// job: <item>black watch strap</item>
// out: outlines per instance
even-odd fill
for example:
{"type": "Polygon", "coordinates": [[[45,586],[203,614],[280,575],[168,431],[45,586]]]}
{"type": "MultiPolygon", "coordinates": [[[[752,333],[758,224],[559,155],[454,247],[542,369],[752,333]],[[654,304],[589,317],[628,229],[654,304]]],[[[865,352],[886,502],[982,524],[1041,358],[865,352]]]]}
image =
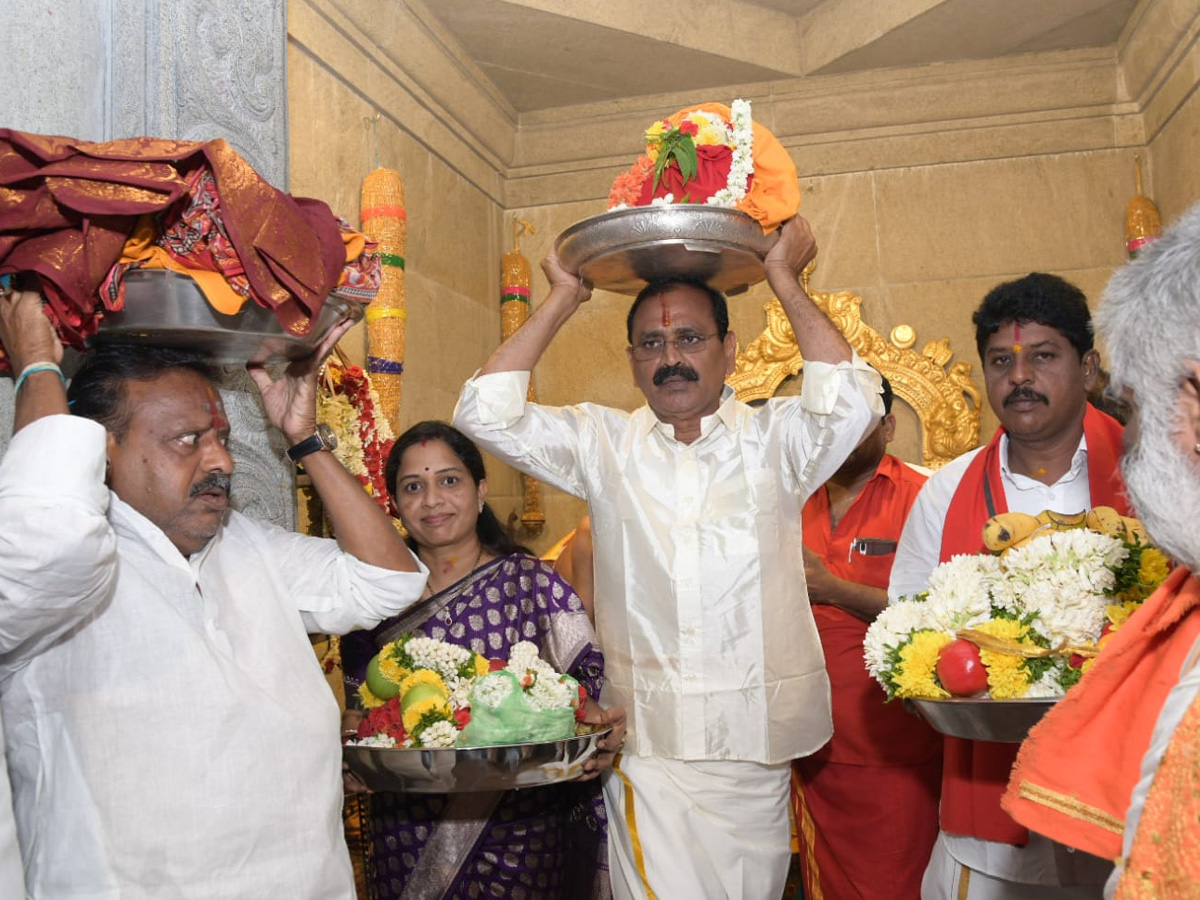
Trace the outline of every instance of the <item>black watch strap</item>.
{"type": "Polygon", "coordinates": [[[303,458],[311,454],[319,451],[325,449],[325,444],[320,435],[315,433],[313,435],[287,449],[286,454],[292,462],[298,462],[303,458]]]}

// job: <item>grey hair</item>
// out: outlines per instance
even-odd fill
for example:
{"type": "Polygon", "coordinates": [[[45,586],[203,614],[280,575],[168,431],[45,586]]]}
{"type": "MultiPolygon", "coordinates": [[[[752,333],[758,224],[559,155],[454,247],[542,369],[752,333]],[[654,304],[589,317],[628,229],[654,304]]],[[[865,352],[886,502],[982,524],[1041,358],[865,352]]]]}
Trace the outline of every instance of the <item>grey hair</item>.
{"type": "Polygon", "coordinates": [[[1178,411],[1180,386],[1188,361],[1200,359],[1200,204],[1192,208],[1134,261],[1118,271],[1108,284],[1095,319],[1097,331],[1106,344],[1111,370],[1111,388],[1128,390],[1137,409],[1139,429],[1136,442],[1124,453],[1121,465],[1128,492],[1151,537],[1167,552],[1193,569],[1200,567],[1200,534],[1195,527],[1195,518],[1200,512],[1200,486],[1190,452],[1181,452],[1176,436],[1182,427],[1178,411]]]}
{"type": "Polygon", "coordinates": [[[1095,326],[1106,347],[1111,373],[1111,390],[1129,390],[1135,403],[1144,410],[1153,407],[1159,415],[1175,406],[1178,386],[1187,360],[1200,360],[1200,204],[1194,205],[1156,241],[1143,249],[1138,258],[1117,271],[1108,284],[1095,317],[1095,326]]]}

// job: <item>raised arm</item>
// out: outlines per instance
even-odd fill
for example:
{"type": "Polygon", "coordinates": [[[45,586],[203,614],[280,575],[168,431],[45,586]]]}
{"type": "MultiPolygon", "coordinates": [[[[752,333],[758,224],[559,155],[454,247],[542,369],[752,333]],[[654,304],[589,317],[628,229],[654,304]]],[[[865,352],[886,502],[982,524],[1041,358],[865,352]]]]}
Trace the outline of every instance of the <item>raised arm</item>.
{"type": "Polygon", "coordinates": [[[30,423],[45,416],[68,413],[64,383],[59,367],[64,351],[45,312],[40,294],[33,291],[15,291],[0,295],[0,339],[11,362],[16,383],[14,434],[30,423]]]}
{"type": "Polygon", "coordinates": [[[542,261],[541,266],[551,285],[551,290],[548,296],[524,324],[496,349],[482,367],[480,375],[511,371],[531,371],[559,330],[582,303],[590,299],[592,287],[563,268],[552,250],[542,261]]]}
{"type": "MultiPolygon", "coordinates": [[[[304,456],[303,465],[332,522],[339,546],[361,561],[385,569],[413,572],[418,571],[418,565],[389,518],[329,450],[323,449],[304,456]]],[[[333,331],[313,356],[291,363],[281,377],[273,379],[263,367],[250,366],[249,373],[261,392],[268,420],[281,431],[292,446],[311,437],[316,431],[316,382],[320,364],[352,323],[347,322],[333,331]]]]}
{"type": "Polygon", "coordinates": [[[805,360],[832,363],[851,361],[851,348],[843,336],[803,289],[799,280],[800,271],[816,256],[817,245],[807,220],[797,215],[782,225],[779,240],[768,254],[764,262],[768,281],[792,327],[802,356],[805,360]]]}

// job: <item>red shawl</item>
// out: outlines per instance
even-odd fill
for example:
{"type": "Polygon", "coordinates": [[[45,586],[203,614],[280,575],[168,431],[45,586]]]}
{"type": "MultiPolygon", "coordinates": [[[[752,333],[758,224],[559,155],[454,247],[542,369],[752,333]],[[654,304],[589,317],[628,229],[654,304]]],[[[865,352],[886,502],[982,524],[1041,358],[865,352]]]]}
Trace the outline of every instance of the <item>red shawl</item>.
{"type": "MultiPolygon", "coordinates": [[[[1023,846],[1028,840],[1028,831],[1005,814],[999,805],[1020,745],[969,741],[947,736],[945,744],[941,813],[941,827],[945,832],[1023,846]]],[[[1005,430],[1000,427],[987,447],[971,461],[947,511],[940,557],[943,562],[955,555],[983,553],[982,526],[991,515],[1008,511],[1006,497],[1000,474],[1000,439],[1005,430]]],[[[1112,506],[1126,516],[1130,511],[1117,465],[1123,448],[1123,428],[1116,420],[1088,404],[1082,424],[1086,441],[1091,504],[1112,506]]]]}

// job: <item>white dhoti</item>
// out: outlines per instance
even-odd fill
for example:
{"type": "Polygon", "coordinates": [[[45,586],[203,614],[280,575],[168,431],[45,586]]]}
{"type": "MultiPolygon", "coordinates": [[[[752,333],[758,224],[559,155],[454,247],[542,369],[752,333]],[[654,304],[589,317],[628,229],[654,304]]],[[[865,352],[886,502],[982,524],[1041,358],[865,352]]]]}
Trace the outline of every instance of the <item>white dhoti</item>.
{"type": "MultiPolygon", "coordinates": [[[[1102,900],[1103,882],[1112,864],[1081,852],[1076,854],[1061,846],[1055,847],[1045,838],[1033,833],[1028,849],[1042,861],[1048,861],[1049,867],[1032,865],[1022,876],[1049,881],[1054,881],[1053,864],[1056,854],[1062,863],[1057,874],[1062,881],[1074,882],[1071,886],[1049,883],[1026,883],[988,875],[981,871],[964,865],[951,854],[946,833],[941,831],[922,881],[921,900],[1102,900]],[[1042,852],[1046,847],[1059,852],[1042,852]]],[[[996,844],[997,852],[1019,854],[1019,849],[996,844]]]]}
{"type": "Polygon", "coordinates": [[[692,761],[622,756],[605,776],[604,793],[608,816],[610,872],[615,900],[775,900],[782,896],[790,861],[789,764],[766,765],[737,761],[692,761]]]}

